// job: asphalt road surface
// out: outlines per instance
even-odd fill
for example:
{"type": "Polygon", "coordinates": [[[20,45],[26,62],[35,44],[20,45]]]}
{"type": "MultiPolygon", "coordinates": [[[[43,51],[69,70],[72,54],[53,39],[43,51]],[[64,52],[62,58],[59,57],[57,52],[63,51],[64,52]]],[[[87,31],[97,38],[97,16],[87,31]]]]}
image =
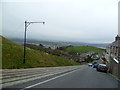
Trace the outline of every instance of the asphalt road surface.
{"type": "Polygon", "coordinates": [[[83,65],[83,66],[79,68],[79,69],[64,73],[58,75],[50,76],[46,78],[41,78],[43,79],[36,80],[29,82],[17,85],[10,87],[11,88],[16,88],[20,89],[21,88],[23,90],[27,90],[29,88],[118,88],[118,81],[113,77],[109,74],[108,73],[100,72],[96,71],[96,69],[91,67],[86,66],[88,65],[83,65]]]}

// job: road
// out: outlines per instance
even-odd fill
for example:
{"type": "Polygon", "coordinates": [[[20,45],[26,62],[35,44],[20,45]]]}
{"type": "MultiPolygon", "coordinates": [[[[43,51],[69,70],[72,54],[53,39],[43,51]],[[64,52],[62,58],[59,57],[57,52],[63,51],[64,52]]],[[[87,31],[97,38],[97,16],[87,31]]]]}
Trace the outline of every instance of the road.
{"type": "Polygon", "coordinates": [[[115,78],[110,75],[111,74],[96,71],[95,68],[89,67],[87,65],[83,65],[83,66],[79,68],[79,69],[64,73],[57,75],[50,76],[46,78],[41,78],[43,79],[36,80],[22,84],[20,84],[10,87],[11,88],[18,88],[18,89],[22,88],[22,90],[27,90],[29,88],[118,88],[118,82],[115,78]]]}

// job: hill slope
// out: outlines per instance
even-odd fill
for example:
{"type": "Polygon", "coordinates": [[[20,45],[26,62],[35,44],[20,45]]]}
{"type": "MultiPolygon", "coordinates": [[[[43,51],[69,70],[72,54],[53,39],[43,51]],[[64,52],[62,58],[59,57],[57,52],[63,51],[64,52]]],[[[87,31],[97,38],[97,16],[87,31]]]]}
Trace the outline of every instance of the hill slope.
{"type": "Polygon", "coordinates": [[[66,51],[71,52],[75,51],[73,52],[80,54],[89,52],[94,51],[96,53],[102,53],[106,51],[103,49],[98,48],[91,46],[76,46],[72,47],[68,47],[66,50],[66,51]]]}
{"type": "Polygon", "coordinates": [[[2,68],[25,68],[40,67],[55,66],[66,66],[73,65],[77,65],[79,64],[75,62],[70,60],[66,59],[56,56],[44,53],[45,52],[42,52],[28,48],[27,49],[27,53],[26,57],[27,59],[27,63],[25,64],[23,64],[23,46],[22,46],[11,41],[3,37],[2,38],[2,68]]]}

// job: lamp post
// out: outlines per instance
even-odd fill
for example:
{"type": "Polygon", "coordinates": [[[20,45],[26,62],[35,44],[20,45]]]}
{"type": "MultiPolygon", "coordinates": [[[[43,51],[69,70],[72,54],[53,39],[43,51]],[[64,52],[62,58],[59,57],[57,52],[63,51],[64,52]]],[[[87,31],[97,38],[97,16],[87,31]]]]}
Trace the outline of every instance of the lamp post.
{"type": "Polygon", "coordinates": [[[29,22],[25,21],[24,24],[25,22],[25,29],[24,42],[24,57],[23,62],[25,65],[26,61],[26,35],[27,27],[31,24],[36,23],[40,23],[45,24],[45,22],[29,22]]]}

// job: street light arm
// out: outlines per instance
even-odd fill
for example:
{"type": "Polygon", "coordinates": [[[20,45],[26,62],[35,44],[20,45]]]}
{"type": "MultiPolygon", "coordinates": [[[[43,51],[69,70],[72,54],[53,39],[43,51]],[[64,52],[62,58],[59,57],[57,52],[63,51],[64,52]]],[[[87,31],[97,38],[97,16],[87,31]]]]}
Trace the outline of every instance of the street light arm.
{"type": "Polygon", "coordinates": [[[26,22],[29,23],[46,23],[44,22],[26,22]]]}
{"type": "Polygon", "coordinates": [[[41,23],[45,24],[45,22],[29,22],[25,21],[26,25],[27,28],[30,24],[37,23],[41,23]]]}

